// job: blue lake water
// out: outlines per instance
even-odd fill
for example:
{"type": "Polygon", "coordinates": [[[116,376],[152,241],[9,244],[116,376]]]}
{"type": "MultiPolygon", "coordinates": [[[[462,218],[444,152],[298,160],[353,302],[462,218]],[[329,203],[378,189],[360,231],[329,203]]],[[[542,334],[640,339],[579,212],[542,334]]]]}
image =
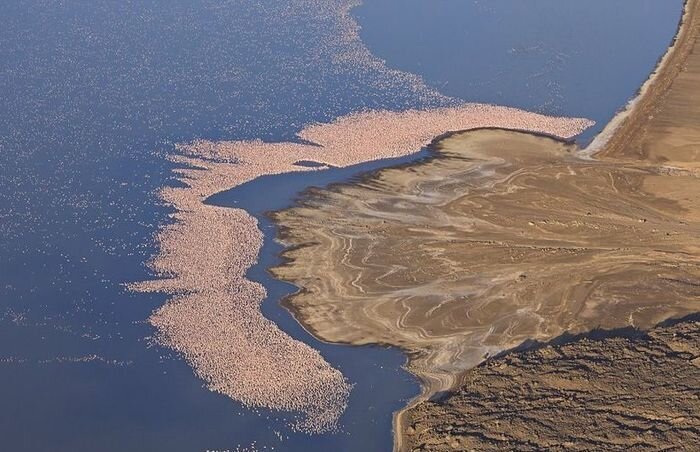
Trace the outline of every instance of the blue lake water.
{"type": "Polygon", "coordinates": [[[343,170],[266,178],[213,197],[209,202],[251,208],[261,219],[267,238],[259,264],[249,274],[270,289],[263,311],[290,334],[314,346],[355,385],[339,433],[313,436],[288,432],[282,415],[245,409],[230,399],[208,391],[178,356],[152,344],[146,318],[166,297],[127,293],[121,283],[149,278],[144,262],[156,252],[151,239],[158,226],[167,222],[168,209],[157,202],[156,189],[173,181],[164,156],[176,142],[200,138],[285,140],[310,121],[325,121],[363,108],[421,108],[465,100],[501,103],[549,113],[585,116],[603,123],[633,95],[670,42],[680,15],[682,0],[563,1],[559,0],[370,0],[354,10],[365,44],[390,67],[422,75],[427,83],[455,101],[420,97],[406,85],[376,70],[359,71],[333,60],[322,45],[335,33],[325,16],[289,12],[300,1],[186,0],[143,0],[138,2],[7,0],[0,18],[0,321],[0,450],[196,451],[254,446],[261,450],[387,450],[391,445],[391,414],[417,392],[416,382],[400,368],[405,358],[395,349],[323,345],[307,335],[277,302],[293,288],[270,279],[264,269],[275,262],[279,246],[272,241],[275,231],[263,213],[287,205],[305,187],[338,181],[390,161],[343,170]]]}
{"type": "Polygon", "coordinates": [[[657,58],[663,54],[675,32],[683,1],[631,0],[616,1],[598,0],[563,0],[558,2],[549,0],[438,0],[431,2],[420,0],[372,0],[355,9],[354,14],[362,27],[361,36],[377,56],[386,60],[390,67],[422,75],[428,84],[446,95],[473,101],[507,105],[550,114],[587,117],[599,123],[584,135],[584,139],[598,132],[646,79],[657,58]]]}

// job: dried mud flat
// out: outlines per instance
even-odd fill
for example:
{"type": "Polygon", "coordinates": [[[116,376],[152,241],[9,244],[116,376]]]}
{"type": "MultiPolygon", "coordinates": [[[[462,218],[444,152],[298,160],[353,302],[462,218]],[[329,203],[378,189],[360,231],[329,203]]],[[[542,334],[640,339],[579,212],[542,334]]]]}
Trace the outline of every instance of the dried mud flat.
{"type": "MultiPolygon", "coordinates": [[[[284,253],[290,262],[273,270],[275,275],[298,285],[304,289],[286,301],[295,314],[314,334],[326,340],[354,344],[383,343],[401,347],[410,353],[409,369],[424,381],[425,396],[453,388],[467,371],[487,357],[531,339],[547,340],[567,332],[585,332],[597,327],[612,328],[630,325],[646,329],[667,318],[697,312],[700,286],[699,210],[680,205],[698,201],[684,193],[675,200],[666,192],[683,178],[666,168],[576,158],[576,147],[545,137],[507,131],[486,129],[453,135],[438,142],[439,157],[417,165],[384,170],[357,183],[309,193],[301,206],[274,214],[283,228],[282,241],[295,246],[284,253]],[[654,179],[654,191],[647,188],[654,179]]],[[[700,179],[693,178],[692,192],[700,193],[700,179]]]]}
{"type": "Polygon", "coordinates": [[[526,352],[514,353],[488,361],[470,372],[459,390],[442,403],[425,402],[407,412],[406,449],[439,451],[456,450],[521,450],[697,450],[700,439],[700,322],[697,316],[693,319],[670,326],[656,328],[643,335],[625,337],[625,332],[608,332],[612,336],[601,340],[585,338],[563,345],[547,345],[526,352]]]}
{"type": "MultiPolygon", "coordinates": [[[[409,368],[424,382],[424,394],[396,418],[397,449],[406,449],[410,430],[405,420],[421,412],[433,429],[420,434],[424,445],[431,433],[441,438],[437,425],[449,430],[449,420],[427,419],[431,415],[441,417],[452,399],[437,404],[421,402],[430,396],[459,388],[463,381],[472,381],[472,390],[486,395],[492,382],[484,377],[476,389],[472,377],[492,368],[492,362],[470,371],[488,357],[532,339],[546,341],[566,333],[582,333],[599,328],[654,328],[660,321],[700,311],[700,165],[700,49],[696,45],[700,30],[697,0],[688,0],[676,42],[628,110],[613,121],[596,142],[585,150],[545,137],[504,130],[471,130],[436,141],[437,158],[415,165],[379,171],[356,183],[308,193],[297,207],[273,214],[280,224],[288,261],[272,272],[302,288],[285,303],[309,330],[324,340],[356,344],[383,343],[401,347],[410,355],[409,368]]],[[[625,345],[619,339],[597,346],[612,375],[638,370],[610,357],[633,353],[644,370],[655,362],[660,368],[648,370],[650,377],[658,377],[658,387],[630,385],[628,413],[645,406],[687,413],[670,419],[697,416],[697,375],[686,369],[685,396],[665,400],[658,395],[672,390],[674,378],[663,369],[676,359],[697,359],[669,354],[668,363],[655,360],[661,330],[656,330],[648,345],[625,345]]],[[[485,407],[473,437],[486,441],[473,449],[485,449],[493,431],[496,439],[515,415],[535,367],[513,354],[502,394],[513,395],[485,407]]],[[[501,443],[499,448],[546,448],[537,437],[565,438],[580,416],[549,423],[546,418],[564,405],[552,405],[552,412],[533,413],[522,444],[501,443]]],[[[609,443],[553,442],[549,446],[611,449],[627,447],[656,448],[655,443],[629,439],[645,428],[609,417],[609,431],[600,433],[609,443]]],[[[697,425],[686,428],[656,436],[680,449],[697,445],[697,425]],[[681,441],[694,435],[690,444],[681,441]]],[[[560,359],[561,382],[574,381],[586,366],[586,355],[572,355],[570,364],[560,359]]],[[[607,389],[591,384],[591,397],[604,396],[607,389]]],[[[688,334],[688,347],[697,347],[697,333],[688,334]]],[[[444,444],[461,450],[473,447],[448,441],[444,444]]],[[[589,404],[591,420],[596,418],[596,404],[589,404]]],[[[650,429],[665,429],[661,422],[650,429]]],[[[477,416],[465,408],[465,416],[477,416]]]]}

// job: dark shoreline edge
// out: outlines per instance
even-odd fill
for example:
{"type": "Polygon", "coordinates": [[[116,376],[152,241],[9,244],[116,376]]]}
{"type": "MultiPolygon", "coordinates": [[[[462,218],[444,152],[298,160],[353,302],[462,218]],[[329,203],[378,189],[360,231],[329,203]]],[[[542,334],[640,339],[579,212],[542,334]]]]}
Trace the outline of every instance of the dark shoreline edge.
{"type": "MultiPolygon", "coordinates": [[[[432,156],[432,151],[426,148],[422,148],[408,155],[369,161],[345,167],[340,167],[325,165],[316,171],[276,174],[262,176],[235,187],[212,194],[203,201],[204,204],[229,208],[242,208],[258,221],[258,227],[264,234],[263,244],[257,256],[257,262],[248,269],[245,276],[249,280],[262,284],[268,292],[260,304],[263,316],[273,322],[283,331],[295,339],[308,345],[326,357],[324,349],[319,348],[319,344],[334,347],[341,347],[362,350],[376,350],[394,352],[402,361],[394,367],[405,373],[406,380],[419,391],[420,381],[404,367],[409,362],[404,351],[387,344],[374,343],[360,346],[323,340],[306,327],[282,302],[296,293],[300,289],[292,283],[276,278],[269,270],[282,264],[283,254],[286,249],[278,240],[280,227],[271,216],[274,212],[292,207],[297,203],[301,195],[313,190],[324,190],[328,187],[352,182],[363,176],[394,167],[409,166],[432,156]],[[268,210],[251,208],[239,204],[238,194],[240,190],[256,189],[258,184],[264,185],[267,178],[274,179],[288,177],[307,177],[314,174],[321,177],[326,176],[333,178],[334,182],[326,183],[304,182],[304,190],[293,190],[291,198],[277,200],[282,207],[268,210]],[[272,289],[277,285],[287,286],[281,296],[275,294],[280,288],[272,289]],[[375,165],[381,166],[373,169],[361,169],[375,165]],[[402,164],[393,162],[408,160],[402,164]],[[339,175],[335,172],[348,173],[339,175]]],[[[397,406],[391,409],[399,410],[414,398],[415,391],[402,397],[393,399],[397,406]]],[[[270,416],[280,420],[297,416],[296,412],[281,413],[273,411],[264,411],[270,416]]],[[[387,441],[395,442],[393,431],[387,430],[387,441]]],[[[342,422],[335,433],[346,433],[342,422]]],[[[396,411],[391,412],[393,424],[396,411]]],[[[332,362],[336,368],[338,363],[332,362]]]]}

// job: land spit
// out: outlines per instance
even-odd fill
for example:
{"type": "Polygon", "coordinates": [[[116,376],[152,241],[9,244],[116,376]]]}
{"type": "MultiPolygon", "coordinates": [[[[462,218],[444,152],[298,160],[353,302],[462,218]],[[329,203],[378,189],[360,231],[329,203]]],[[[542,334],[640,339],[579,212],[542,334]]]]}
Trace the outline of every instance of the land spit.
{"type": "Polygon", "coordinates": [[[404,348],[411,358],[408,368],[424,382],[425,397],[454,388],[467,371],[491,355],[531,339],[546,340],[564,333],[623,326],[649,327],[668,317],[695,312],[700,291],[700,249],[695,238],[700,236],[699,209],[687,209],[700,198],[681,193],[676,200],[667,193],[686,177],[692,192],[700,193],[700,180],[674,167],[578,159],[575,145],[520,132],[487,129],[450,135],[436,144],[437,157],[414,165],[382,170],[359,182],[308,192],[299,206],[273,214],[282,228],[281,241],[290,247],[284,253],[287,263],[272,270],[277,277],[293,282],[303,289],[285,302],[311,333],[328,341],[355,344],[384,343],[404,348]]]}
{"type": "Polygon", "coordinates": [[[589,120],[549,117],[510,108],[476,104],[468,104],[460,107],[398,112],[376,111],[348,115],[332,123],[311,125],[298,133],[299,143],[266,143],[259,141],[218,142],[200,141],[179,147],[179,153],[170,157],[182,167],[176,171],[184,187],[163,187],[160,198],[174,209],[172,224],[165,226],[156,237],[160,251],[149,265],[161,279],[129,285],[135,291],[161,291],[173,295],[150,319],[157,330],[160,341],[183,355],[209,387],[249,406],[298,413],[301,419],[292,427],[309,432],[322,432],[334,429],[347,403],[350,383],[315,350],[283,332],[260,312],[260,304],[267,294],[263,286],[246,278],[246,273],[256,262],[264,238],[255,219],[244,210],[214,206],[204,203],[210,196],[265,175],[302,171],[320,171],[330,166],[343,167],[374,160],[407,155],[418,151],[434,137],[447,131],[485,127],[520,129],[570,138],[591,125],[589,120]]]}
{"type": "MultiPolygon", "coordinates": [[[[698,311],[700,292],[700,165],[700,60],[696,45],[700,29],[697,0],[688,0],[677,39],[639,96],[587,151],[547,137],[500,130],[474,130],[450,135],[434,143],[436,157],[413,165],[376,172],[357,183],[310,191],[297,207],[273,214],[282,227],[281,239],[288,247],[286,264],[273,270],[278,277],[296,283],[301,291],[284,301],[300,322],[323,340],[355,344],[384,343],[402,347],[410,356],[409,368],[424,382],[424,392],[417,402],[444,391],[455,390],[469,375],[468,371],[490,356],[530,340],[548,340],[563,334],[618,327],[650,328],[662,320],[698,311]]],[[[399,412],[396,428],[399,450],[408,427],[399,412]]],[[[488,426],[473,435],[488,434],[488,426]]]]}

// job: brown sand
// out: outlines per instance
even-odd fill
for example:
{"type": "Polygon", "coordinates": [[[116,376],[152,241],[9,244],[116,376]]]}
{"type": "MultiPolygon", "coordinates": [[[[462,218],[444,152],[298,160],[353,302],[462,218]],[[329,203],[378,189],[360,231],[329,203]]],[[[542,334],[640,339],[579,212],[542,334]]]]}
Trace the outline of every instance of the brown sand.
{"type": "Polygon", "coordinates": [[[300,206],[274,215],[283,228],[282,240],[292,248],[284,254],[290,262],[274,271],[279,277],[295,283],[303,289],[286,303],[308,330],[324,340],[357,344],[384,343],[402,347],[410,354],[409,368],[424,381],[424,397],[455,387],[474,366],[490,355],[530,339],[548,340],[565,332],[585,332],[597,327],[651,327],[663,319],[698,311],[700,296],[700,176],[697,157],[700,149],[700,61],[695,44],[699,33],[698,1],[689,0],[677,42],[629,110],[618,118],[588,152],[545,138],[503,131],[483,130],[457,134],[436,143],[441,157],[418,165],[378,172],[361,183],[311,192],[300,206]]]}
{"type": "Polygon", "coordinates": [[[403,347],[412,357],[408,368],[423,380],[427,396],[453,387],[465,373],[489,355],[516,346],[527,339],[547,340],[566,331],[583,332],[599,326],[609,328],[627,325],[649,327],[666,318],[697,311],[700,292],[700,223],[696,211],[687,210],[686,191],[674,199],[672,189],[679,179],[687,179],[687,189],[700,194],[700,180],[655,167],[578,159],[575,147],[547,138],[500,130],[483,130],[456,134],[439,142],[440,157],[415,166],[385,170],[357,184],[337,186],[331,190],[310,192],[301,206],[274,215],[283,227],[282,241],[295,247],[284,253],[290,262],[274,270],[275,275],[298,285],[304,289],[286,302],[312,333],[328,341],[356,344],[383,343],[403,347]]]}

